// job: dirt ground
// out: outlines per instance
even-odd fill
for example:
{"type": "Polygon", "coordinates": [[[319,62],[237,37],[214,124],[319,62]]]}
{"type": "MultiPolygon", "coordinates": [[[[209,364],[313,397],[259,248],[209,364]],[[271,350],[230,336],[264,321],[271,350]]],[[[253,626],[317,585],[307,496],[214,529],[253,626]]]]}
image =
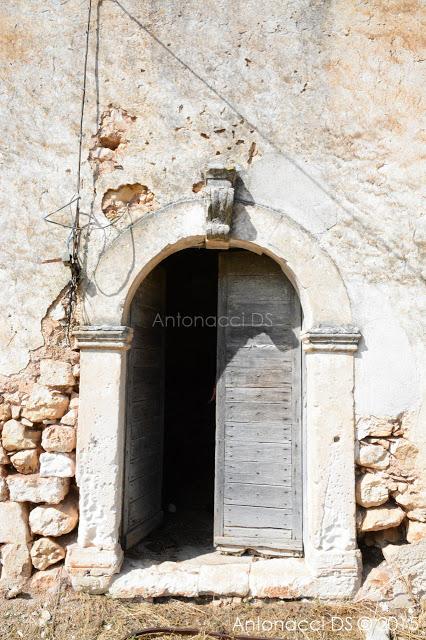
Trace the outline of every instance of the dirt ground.
{"type": "MultiPolygon", "coordinates": [[[[426,638],[426,611],[404,612],[391,615],[372,606],[323,604],[315,602],[298,602],[244,603],[233,600],[221,601],[186,602],[173,599],[156,603],[120,601],[103,596],[89,596],[62,589],[57,593],[46,598],[21,598],[0,601],[0,640],[123,640],[136,638],[138,630],[149,627],[195,627],[201,631],[193,637],[197,640],[205,638],[208,631],[227,632],[231,638],[237,636],[254,636],[258,638],[281,638],[287,640],[352,640],[366,638],[362,630],[373,623],[374,619],[386,617],[394,639],[415,640],[426,638]]],[[[177,634],[160,633],[143,637],[175,640],[185,637],[177,634]]]]}

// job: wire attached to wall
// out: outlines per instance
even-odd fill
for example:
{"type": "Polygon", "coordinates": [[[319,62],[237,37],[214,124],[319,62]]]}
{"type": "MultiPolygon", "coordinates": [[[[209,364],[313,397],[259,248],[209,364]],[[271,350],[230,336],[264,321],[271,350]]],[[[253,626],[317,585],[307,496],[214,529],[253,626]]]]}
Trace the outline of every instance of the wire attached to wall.
{"type": "Polygon", "coordinates": [[[88,10],[85,41],[85,48],[83,78],[82,96],[80,114],[77,174],[76,194],[72,197],[70,201],[61,207],[45,216],[44,220],[49,223],[71,229],[70,235],[68,239],[68,258],[63,261],[65,265],[69,267],[71,271],[71,277],[68,284],[67,291],[66,315],[67,325],[67,340],[70,341],[70,333],[74,311],[77,301],[78,289],[81,278],[81,264],[79,258],[79,254],[82,229],[80,223],[80,218],[82,214],[80,207],[81,175],[83,144],[84,115],[85,109],[87,81],[87,73],[89,49],[91,17],[92,13],[92,0],[88,0],[88,10]],[[67,225],[52,220],[51,216],[69,206],[71,208],[75,202],[75,215],[73,216],[71,225],[67,225]]]}

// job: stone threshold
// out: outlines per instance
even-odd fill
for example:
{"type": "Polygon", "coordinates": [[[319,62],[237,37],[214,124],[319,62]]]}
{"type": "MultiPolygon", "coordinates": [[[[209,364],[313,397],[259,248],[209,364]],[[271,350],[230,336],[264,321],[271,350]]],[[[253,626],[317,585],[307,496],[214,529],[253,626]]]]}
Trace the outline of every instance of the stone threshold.
{"type": "Polygon", "coordinates": [[[108,592],[111,597],[125,599],[138,598],[149,599],[171,596],[189,598],[204,596],[278,599],[319,598],[330,599],[343,598],[353,596],[354,582],[350,576],[326,575],[315,576],[308,566],[304,558],[265,559],[246,556],[239,557],[222,555],[217,552],[212,552],[191,559],[178,562],[163,562],[157,565],[151,560],[126,558],[120,574],[114,576],[108,592]]]}

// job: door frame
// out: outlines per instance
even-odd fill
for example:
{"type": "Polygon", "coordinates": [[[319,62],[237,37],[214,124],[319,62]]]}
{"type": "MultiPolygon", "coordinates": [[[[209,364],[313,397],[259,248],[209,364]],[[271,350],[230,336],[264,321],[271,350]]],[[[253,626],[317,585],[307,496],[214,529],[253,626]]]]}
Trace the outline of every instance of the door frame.
{"type": "MultiPolygon", "coordinates": [[[[356,542],[355,501],[354,357],[360,337],[359,330],[352,323],[351,307],[342,277],[331,258],[320,246],[316,238],[282,212],[262,206],[237,203],[234,208],[230,245],[269,255],[279,264],[298,292],[303,312],[302,344],[306,361],[306,488],[304,531],[305,561],[318,580],[340,576],[339,592],[352,591],[360,576],[360,557],[356,542]]],[[[202,199],[194,199],[169,205],[145,216],[118,236],[100,257],[88,278],[88,295],[84,296],[84,316],[88,324],[76,331],[77,347],[81,349],[80,408],[77,451],[77,480],[80,490],[80,521],[77,545],[70,550],[67,562],[74,585],[87,585],[100,575],[105,576],[105,584],[120,567],[122,556],[119,539],[123,493],[122,479],[124,455],[123,435],[126,376],[126,353],[132,333],[126,326],[131,300],[140,283],[151,269],[168,255],[186,247],[205,246],[206,218],[202,199]],[[79,554],[91,549],[83,581],[78,571],[79,554]],[[107,549],[111,555],[108,567],[103,557],[107,549]]]]}

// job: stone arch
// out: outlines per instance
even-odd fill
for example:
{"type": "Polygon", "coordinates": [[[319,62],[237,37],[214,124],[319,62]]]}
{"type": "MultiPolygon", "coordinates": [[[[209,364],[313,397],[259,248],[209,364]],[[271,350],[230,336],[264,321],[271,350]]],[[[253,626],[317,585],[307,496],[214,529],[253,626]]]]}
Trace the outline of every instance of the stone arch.
{"type": "MultiPolygon", "coordinates": [[[[204,206],[201,200],[188,200],[167,207],[145,216],[136,224],[126,229],[112,244],[101,257],[92,278],[95,292],[86,302],[87,320],[93,325],[110,324],[126,324],[130,302],[139,284],[152,268],[173,252],[186,248],[204,245],[206,228],[204,206]]],[[[344,283],[334,262],[320,247],[316,239],[282,212],[257,205],[236,204],[234,214],[230,245],[248,249],[259,253],[264,252],[278,262],[297,290],[303,308],[305,328],[321,324],[345,325],[351,323],[351,312],[349,300],[344,283]]]]}

